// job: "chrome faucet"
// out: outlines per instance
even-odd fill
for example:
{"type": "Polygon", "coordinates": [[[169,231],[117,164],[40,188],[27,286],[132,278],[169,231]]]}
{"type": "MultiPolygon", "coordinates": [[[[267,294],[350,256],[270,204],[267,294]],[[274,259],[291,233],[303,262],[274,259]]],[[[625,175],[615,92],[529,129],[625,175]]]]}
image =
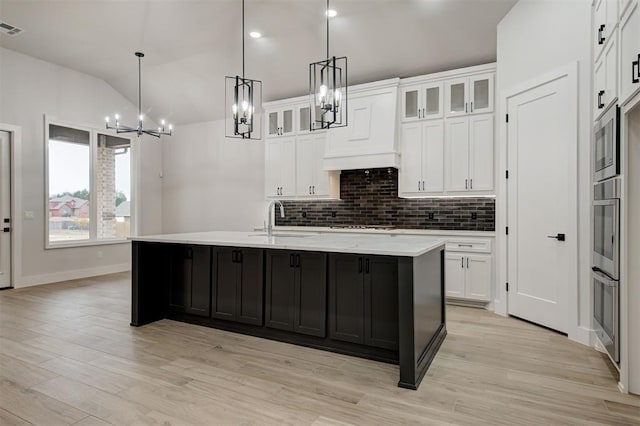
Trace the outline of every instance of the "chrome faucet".
{"type": "Polygon", "coordinates": [[[285,218],[284,208],[282,204],[279,200],[272,200],[269,205],[268,208],[268,220],[266,228],[267,234],[268,237],[272,237],[273,224],[272,221],[272,212],[273,208],[277,203],[279,206],[281,218],[285,218]]]}

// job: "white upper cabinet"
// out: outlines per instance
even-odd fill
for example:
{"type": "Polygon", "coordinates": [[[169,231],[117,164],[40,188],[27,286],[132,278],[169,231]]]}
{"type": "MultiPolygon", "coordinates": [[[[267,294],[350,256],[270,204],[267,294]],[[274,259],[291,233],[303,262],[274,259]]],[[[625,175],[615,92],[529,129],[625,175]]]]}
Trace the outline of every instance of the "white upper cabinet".
{"type": "Polygon", "coordinates": [[[314,108],[315,112],[315,118],[310,113],[310,107],[309,103],[304,103],[296,106],[296,134],[304,134],[309,133],[312,129],[315,130],[315,127],[320,120],[322,110],[317,106],[314,108]]]}
{"type": "Polygon", "coordinates": [[[494,187],[494,160],[493,156],[494,148],[494,117],[492,113],[469,117],[459,117],[445,120],[445,192],[467,192],[471,191],[484,192],[492,191],[494,187]]]}
{"type": "Polygon", "coordinates": [[[409,86],[402,88],[401,107],[401,116],[403,122],[427,119],[437,119],[443,117],[443,82],[436,82],[409,86]]]}
{"type": "Polygon", "coordinates": [[[599,58],[602,53],[604,48],[609,42],[613,38],[618,21],[618,0],[597,0],[594,4],[594,18],[593,22],[594,28],[594,58],[599,58]]]}
{"type": "Polygon", "coordinates": [[[266,111],[267,129],[267,137],[289,136],[294,134],[296,130],[295,125],[294,113],[295,107],[286,107],[284,108],[268,110],[266,111]]]}
{"type": "Polygon", "coordinates": [[[633,96],[640,87],[640,2],[634,0],[625,13],[620,23],[620,68],[619,72],[620,82],[620,88],[619,103],[624,104],[633,96]]]}
{"type": "Polygon", "coordinates": [[[323,169],[323,163],[326,139],[327,135],[326,132],[316,132],[297,137],[296,156],[296,196],[299,198],[337,198],[339,195],[339,172],[328,172],[323,169]]]}
{"type": "Polygon", "coordinates": [[[491,112],[494,110],[494,73],[487,73],[468,77],[457,78],[449,80],[445,82],[445,116],[450,117],[491,112]]]}
{"type": "Polygon", "coordinates": [[[291,197],[295,196],[296,190],[295,184],[296,172],[296,141],[293,136],[288,138],[278,138],[267,141],[265,149],[265,193],[268,198],[291,197]]]}
{"type": "Polygon", "coordinates": [[[412,197],[424,195],[441,193],[444,189],[444,124],[442,120],[435,120],[422,123],[407,123],[402,126],[401,133],[401,166],[399,174],[399,197],[412,197]]]}

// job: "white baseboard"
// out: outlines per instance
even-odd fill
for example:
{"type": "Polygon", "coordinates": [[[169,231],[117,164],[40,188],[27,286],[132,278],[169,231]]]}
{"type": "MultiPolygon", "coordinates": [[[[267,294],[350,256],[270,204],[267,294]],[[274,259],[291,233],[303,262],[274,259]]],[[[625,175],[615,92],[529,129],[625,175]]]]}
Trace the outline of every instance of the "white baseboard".
{"type": "Polygon", "coordinates": [[[573,341],[580,343],[587,346],[593,346],[593,340],[592,336],[593,334],[593,330],[585,327],[580,326],[576,327],[569,331],[568,338],[573,341]]]}
{"type": "Polygon", "coordinates": [[[14,288],[21,288],[33,286],[53,283],[65,281],[115,273],[128,271],[131,269],[129,263],[116,264],[86,269],[81,269],[58,272],[46,274],[19,277],[14,284],[14,288]]]}
{"type": "Polygon", "coordinates": [[[500,300],[498,299],[494,299],[493,304],[493,312],[498,315],[505,317],[509,316],[508,315],[506,309],[506,303],[504,303],[500,300]]]}

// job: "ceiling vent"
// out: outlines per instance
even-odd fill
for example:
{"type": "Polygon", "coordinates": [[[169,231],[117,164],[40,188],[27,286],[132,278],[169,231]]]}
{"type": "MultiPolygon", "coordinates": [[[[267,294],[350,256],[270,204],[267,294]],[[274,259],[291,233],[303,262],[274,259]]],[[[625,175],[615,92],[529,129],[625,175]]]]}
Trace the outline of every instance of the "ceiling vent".
{"type": "Polygon", "coordinates": [[[23,32],[24,30],[20,28],[16,27],[13,26],[5,22],[0,21],[0,33],[5,34],[10,36],[14,36],[19,34],[23,32]]]}

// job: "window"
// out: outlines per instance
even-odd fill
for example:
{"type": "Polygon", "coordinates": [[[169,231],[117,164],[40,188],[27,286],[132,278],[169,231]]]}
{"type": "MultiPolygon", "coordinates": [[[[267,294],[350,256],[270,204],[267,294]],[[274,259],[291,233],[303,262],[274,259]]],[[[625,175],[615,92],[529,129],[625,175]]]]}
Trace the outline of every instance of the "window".
{"type": "Polygon", "coordinates": [[[47,246],[52,247],[122,240],[131,235],[132,211],[131,142],[129,138],[113,135],[108,132],[47,121],[46,125],[47,169],[47,205],[48,209],[47,232],[47,246]]]}

